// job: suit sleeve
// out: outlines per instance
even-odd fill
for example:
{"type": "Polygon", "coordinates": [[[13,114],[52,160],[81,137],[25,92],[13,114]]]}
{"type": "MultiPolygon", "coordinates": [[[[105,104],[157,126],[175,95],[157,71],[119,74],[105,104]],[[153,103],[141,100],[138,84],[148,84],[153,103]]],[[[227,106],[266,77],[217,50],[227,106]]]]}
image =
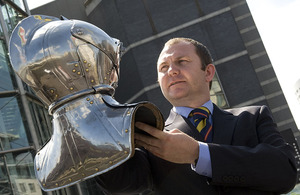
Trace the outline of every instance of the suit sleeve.
{"type": "Polygon", "coordinates": [[[238,119],[234,131],[231,145],[213,144],[209,144],[210,153],[212,165],[212,176],[211,185],[219,185],[231,187],[231,186],[252,188],[252,189],[272,192],[283,193],[290,191],[295,185],[297,177],[297,174],[295,162],[295,156],[293,148],[285,142],[278,131],[276,126],[267,107],[260,107],[257,109],[253,109],[259,107],[254,107],[249,111],[244,111],[238,114],[238,119]]]}
{"type": "Polygon", "coordinates": [[[137,194],[142,192],[148,189],[152,189],[152,177],[149,162],[147,158],[147,151],[140,149],[135,149],[135,153],[133,157],[121,165],[108,172],[103,174],[96,177],[95,178],[97,182],[101,187],[107,194],[137,194]]]}

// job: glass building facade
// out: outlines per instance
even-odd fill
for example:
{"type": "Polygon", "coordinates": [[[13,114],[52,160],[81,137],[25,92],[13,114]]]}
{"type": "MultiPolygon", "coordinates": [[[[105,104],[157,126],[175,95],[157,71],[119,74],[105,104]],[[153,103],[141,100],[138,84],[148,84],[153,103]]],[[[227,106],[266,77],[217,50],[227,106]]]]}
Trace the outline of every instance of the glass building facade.
{"type": "Polygon", "coordinates": [[[0,85],[0,194],[6,195],[11,194],[43,194],[35,178],[33,163],[34,156],[36,149],[43,140],[48,139],[50,134],[49,129],[49,118],[47,112],[39,101],[26,89],[21,81],[15,75],[9,63],[8,46],[9,36],[18,22],[22,19],[27,16],[26,6],[26,2],[15,0],[17,1],[1,1],[0,19],[1,23],[0,32],[0,76],[1,80],[0,85]]]}
{"type": "Polygon", "coordinates": [[[51,121],[51,117],[45,107],[28,86],[20,80],[11,67],[9,59],[8,46],[10,36],[14,28],[20,20],[28,16],[30,12],[28,8],[26,0],[0,0],[0,4],[1,8],[0,13],[0,79],[0,169],[0,195],[40,195],[44,194],[51,195],[102,195],[101,190],[95,186],[96,184],[93,179],[63,189],[50,192],[46,192],[42,191],[35,177],[34,168],[34,157],[36,153],[50,138],[52,134],[51,121]]]}

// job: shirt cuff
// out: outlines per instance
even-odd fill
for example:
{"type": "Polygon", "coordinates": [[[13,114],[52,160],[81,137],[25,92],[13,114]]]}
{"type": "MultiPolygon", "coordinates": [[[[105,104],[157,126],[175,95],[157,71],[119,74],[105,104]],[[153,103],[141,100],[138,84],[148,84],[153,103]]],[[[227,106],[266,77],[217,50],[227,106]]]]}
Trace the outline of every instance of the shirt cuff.
{"type": "Polygon", "coordinates": [[[206,176],[211,178],[212,176],[211,160],[210,155],[209,148],[207,143],[199,142],[198,141],[199,145],[199,155],[198,160],[196,166],[192,165],[191,166],[194,171],[201,175],[206,176]]]}

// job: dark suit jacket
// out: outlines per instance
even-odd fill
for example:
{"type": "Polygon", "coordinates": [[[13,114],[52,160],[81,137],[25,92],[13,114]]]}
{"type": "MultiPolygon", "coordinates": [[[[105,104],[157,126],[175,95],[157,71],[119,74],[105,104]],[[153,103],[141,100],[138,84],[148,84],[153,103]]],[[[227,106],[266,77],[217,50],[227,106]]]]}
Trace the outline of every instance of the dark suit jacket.
{"type": "MultiPolygon", "coordinates": [[[[214,105],[213,118],[213,143],[209,143],[212,167],[212,178],[208,178],[200,175],[193,171],[190,164],[176,164],[161,159],[142,149],[136,149],[134,157],[130,159],[120,166],[96,178],[102,188],[113,194],[133,194],[138,193],[146,189],[151,189],[157,194],[169,195],[202,194],[206,195],[221,194],[239,195],[252,194],[256,195],[261,194],[278,194],[286,192],[292,189],[296,182],[296,170],[294,154],[292,147],[287,144],[280,135],[268,109],[264,106],[256,106],[234,109],[223,111],[214,105]]],[[[165,130],[171,130],[177,128],[198,140],[202,141],[203,139],[193,125],[185,118],[171,111],[165,125],[165,130]]]]}

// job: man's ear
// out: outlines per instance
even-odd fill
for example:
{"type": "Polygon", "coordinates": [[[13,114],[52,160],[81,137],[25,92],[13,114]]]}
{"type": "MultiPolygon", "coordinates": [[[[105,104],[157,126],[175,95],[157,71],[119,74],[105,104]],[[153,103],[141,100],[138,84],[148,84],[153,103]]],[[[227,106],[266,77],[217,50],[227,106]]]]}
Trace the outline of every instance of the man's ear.
{"type": "Polygon", "coordinates": [[[215,74],[216,69],[215,71],[215,66],[212,64],[208,64],[206,67],[206,72],[205,70],[206,74],[206,81],[208,82],[212,81],[213,78],[215,74]]]}

